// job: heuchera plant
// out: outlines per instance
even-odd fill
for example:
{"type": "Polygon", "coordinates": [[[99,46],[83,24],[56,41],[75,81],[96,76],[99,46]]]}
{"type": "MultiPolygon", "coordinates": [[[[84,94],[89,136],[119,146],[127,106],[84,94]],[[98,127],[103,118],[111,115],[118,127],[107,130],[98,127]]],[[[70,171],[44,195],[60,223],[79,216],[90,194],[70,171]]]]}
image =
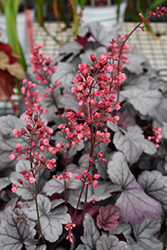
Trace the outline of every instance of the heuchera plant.
{"type": "Polygon", "coordinates": [[[159,16],[167,13],[167,8],[163,7],[151,13],[145,20],[140,13],[142,20],[129,35],[123,37],[119,35],[111,40],[110,45],[104,46],[109,35],[98,25],[93,23],[85,37],[80,37],[61,49],[59,61],[56,68],[51,59],[42,54],[40,50],[42,46],[35,46],[31,62],[35,76],[34,80],[27,79],[23,81],[22,91],[26,107],[25,111],[20,118],[11,115],[0,118],[0,175],[1,203],[0,245],[1,249],[34,250],[55,249],[59,250],[68,249],[127,250],[166,249],[166,236],[167,232],[166,221],[167,203],[165,198],[167,193],[166,185],[167,177],[166,159],[167,117],[165,106],[167,89],[165,81],[161,80],[156,72],[152,70],[146,60],[135,47],[125,44],[129,37],[138,27],[143,30],[143,23],[153,16],[159,16]],[[77,76],[75,65],[79,68],[77,76]],[[89,52],[94,48],[94,53],[89,52]]]}

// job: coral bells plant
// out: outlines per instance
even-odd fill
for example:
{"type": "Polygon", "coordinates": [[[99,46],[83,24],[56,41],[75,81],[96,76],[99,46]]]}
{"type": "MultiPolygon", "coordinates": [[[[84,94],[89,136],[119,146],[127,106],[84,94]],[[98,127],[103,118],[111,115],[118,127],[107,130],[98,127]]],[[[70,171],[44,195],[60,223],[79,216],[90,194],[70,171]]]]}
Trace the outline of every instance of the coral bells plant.
{"type": "Polygon", "coordinates": [[[96,249],[147,250],[162,250],[167,248],[166,237],[167,232],[166,219],[167,207],[166,196],[167,192],[166,185],[167,178],[166,155],[167,126],[166,101],[167,91],[166,82],[161,79],[155,70],[151,69],[145,57],[133,46],[126,43],[130,35],[138,28],[144,29],[142,24],[152,16],[162,15],[167,12],[167,8],[157,9],[155,13],[151,12],[145,20],[140,14],[142,20],[130,34],[123,37],[116,35],[114,29],[111,35],[94,22],[88,26],[88,33],[83,37],[78,37],[72,42],[60,48],[60,56],[55,60],[48,58],[40,52],[41,46],[35,46],[31,56],[32,74],[28,74],[29,78],[24,80],[21,90],[24,97],[25,108],[20,118],[11,115],[0,118],[0,186],[1,190],[0,197],[0,245],[1,249],[35,250],[96,249]]]}

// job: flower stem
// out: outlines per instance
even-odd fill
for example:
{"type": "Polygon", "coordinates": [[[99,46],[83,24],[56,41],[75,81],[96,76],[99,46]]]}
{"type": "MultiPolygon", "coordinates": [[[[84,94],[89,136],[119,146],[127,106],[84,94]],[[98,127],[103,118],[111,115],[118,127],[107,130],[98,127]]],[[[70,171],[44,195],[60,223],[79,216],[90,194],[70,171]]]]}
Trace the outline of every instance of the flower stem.
{"type": "Polygon", "coordinates": [[[43,244],[47,245],[46,244],[44,237],[42,233],[41,223],[40,222],[39,211],[38,207],[37,194],[37,184],[35,181],[35,201],[36,207],[37,217],[39,228],[43,243],[43,244]]]}

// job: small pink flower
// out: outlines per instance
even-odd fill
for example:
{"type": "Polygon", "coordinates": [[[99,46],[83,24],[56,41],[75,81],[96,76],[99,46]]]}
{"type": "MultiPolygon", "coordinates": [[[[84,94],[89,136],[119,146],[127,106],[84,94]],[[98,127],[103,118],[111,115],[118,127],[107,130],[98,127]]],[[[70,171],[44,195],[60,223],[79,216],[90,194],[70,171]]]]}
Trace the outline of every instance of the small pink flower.
{"type": "Polygon", "coordinates": [[[104,152],[102,151],[100,151],[98,155],[99,157],[99,158],[103,156],[104,152]]]}
{"type": "Polygon", "coordinates": [[[33,176],[29,178],[27,182],[34,183],[35,183],[36,179],[37,178],[34,178],[33,176]]]}
{"type": "Polygon", "coordinates": [[[16,155],[15,154],[11,154],[10,156],[9,154],[9,158],[11,161],[15,159],[16,157],[16,155]]]}
{"type": "Polygon", "coordinates": [[[16,192],[18,188],[19,187],[13,184],[12,185],[11,191],[14,193],[16,193],[16,192]]]}
{"type": "Polygon", "coordinates": [[[23,184],[23,181],[21,179],[17,179],[17,181],[21,184],[23,184]]]}
{"type": "Polygon", "coordinates": [[[48,128],[46,131],[48,132],[46,133],[52,134],[53,133],[53,129],[52,128],[48,128]]]}
{"type": "Polygon", "coordinates": [[[18,131],[15,127],[14,129],[13,132],[13,136],[14,134],[17,139],[20,135],[19,129],[18,131]]]}

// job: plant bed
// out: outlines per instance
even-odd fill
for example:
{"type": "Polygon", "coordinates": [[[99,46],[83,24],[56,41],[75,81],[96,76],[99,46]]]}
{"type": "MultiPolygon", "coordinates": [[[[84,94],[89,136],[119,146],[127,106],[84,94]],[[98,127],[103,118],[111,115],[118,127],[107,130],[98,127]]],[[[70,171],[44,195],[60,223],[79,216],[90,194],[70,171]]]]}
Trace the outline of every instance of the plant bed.
{"type": "MultiPolygon", "coordinates": [[[[1,249],[17,249],[52,250],[77,249],[140,250],[153,249],[162,250],[166,248],[166,235],[167,231],[166,222],[166,183],[167,179],[166,160],[167,125],[166,104],[167,85],[150,66],[147,60],[138,50],[135,46],[127,44],[128,36],[122,38],[113,31],[111,35],[98,24],[94,23],[88,26],[89,30],[85,37],[80,37],[61,48],[59,58],[53,61],[40,52],[41,46],[36,46],[31,56],[32,71],[27,71],[27,79],[23,80],[22,93],[24,97],[24,105],[20,105],[22,115],[18,118],[11,115],[0,118],[0,173],[1,203],[0,245],[1,249]]],[[[157,9],[155,15],[167,13],[167,8],[157,9]]],[[[144,18],[136,27],[143,29],[144,18]]],[[[155,13],[151,12],[146,20],[155,13]]]]}

